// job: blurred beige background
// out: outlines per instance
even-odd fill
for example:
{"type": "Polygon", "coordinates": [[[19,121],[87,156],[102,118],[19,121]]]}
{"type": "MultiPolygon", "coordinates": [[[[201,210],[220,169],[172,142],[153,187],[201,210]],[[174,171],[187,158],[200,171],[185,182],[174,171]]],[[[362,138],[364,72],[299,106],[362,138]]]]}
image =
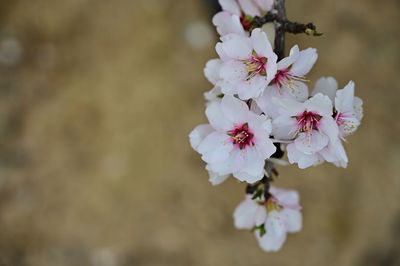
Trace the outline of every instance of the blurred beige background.
{"type": "Polygon", "coordinates": [[[400,53],[399,18],[400,4],[399,0],[325,0],[287,0],[287,14],[293,20],[304,22],[313,21],[324,35],[318,38],[300,35],[288,37],[287,49],[298,42],[301,48],[312,46],[318,49],[319,59],[309,78],[315,81],[319,76],[333,75],[342,87],[351,79],[356,82],[356,94],[364,100],[364,120],[356,134],[348,138],[347,151],[350,161],[346,171],[327,164],[302,171],[294,167],[279,167],[280,176],[275,185],[300,190],[305,225],[300,233],[290,235],[279,253],[263,253],[252,234],[234,229],[232,215],[234,208],[243,199],[245,186],[232,179],[217,188],[211,186],[199,155],[190,148],[187,134],[198,124],[205,122],[203,92],[212,88],[201,73],[205,62],[216,55],[213,48],[218,39],[210,19],[215,10],[206,0],[63,0],[1,0],[0,8],[0,265],[25,266],[83,265],[103,266],[214,265],[311,265],[400,265],[400,120],[399,95],[400,53]]]}

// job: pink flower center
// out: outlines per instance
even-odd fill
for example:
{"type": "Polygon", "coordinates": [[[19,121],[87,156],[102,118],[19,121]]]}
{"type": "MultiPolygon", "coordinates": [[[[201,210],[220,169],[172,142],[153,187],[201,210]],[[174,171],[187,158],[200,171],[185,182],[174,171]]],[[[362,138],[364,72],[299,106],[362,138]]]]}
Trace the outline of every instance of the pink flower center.
{"type": "Polygon", "coordinates": [[[281,69],[283,70],[278,70],[276,74],[275,75],[273,82],[277,88],[279,88],[283,85],[286,85],[293,89],[293,85],[295,87],[298,87],[298,85],[294,82],[292,80],[307,82],[308,80],[303,76],[297,76],[292,73],[289,69],[281,69]]]}
{"type": "Polygon", "coordinates": [[[250,31],[252,27],[252,23],[249,19],[249,17],[242,12],[240,18],[240,22],[243,27],[245,31],[249,32],[250,31]]]}
{"type": "Polygon", "coordinates": [[[349,116],[344,113],[339,113],[335,110],[332,116],[336,122],[339,126],[345,122],[347,117],[349,116]]]}
{"type": "Polygon", "coordinates": [[[323,117],[314,112],[310,111],[303,111],[305,112],[299,114],[295,117],[297,121],[297,131],[300,132],[308,132],[310,135],[312,130],[318,130],[319,128],[320,119],[323,117]]]}
{"type": "Polygon", "coordinates": [[[237,126],[234,127],[234,129],[228,131],[227,133],[230,137],[231,135],[231,140],[234,146],[240,149],[244,149],[248,146],[253,146],[254,144],[254,135],[250,130],[248,126],[248,123],[244,123],[244,124],[237,126]]]}
{"type": "MultiPolygon", "coordinates": [[[[247,73],[248,71],[248,76],[247,80],[249,80],[255,76],[257,75],[261,75],[266,76],[266,70],[268,58],[256,55],[253,55],[250,59],[245,62],[246,68],[247,73]]],[[[255,54],[255,52],[252,53],[255,54]]]]}

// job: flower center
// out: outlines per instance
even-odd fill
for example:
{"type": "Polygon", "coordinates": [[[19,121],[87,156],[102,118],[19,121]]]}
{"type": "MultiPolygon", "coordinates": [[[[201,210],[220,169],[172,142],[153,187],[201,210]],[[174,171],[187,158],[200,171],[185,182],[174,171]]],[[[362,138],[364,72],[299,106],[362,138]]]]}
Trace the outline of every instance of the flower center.
{"type": "Polygon", "coordinates": [[[253,56],[248,60],[247,59],[244,63],[246,67],[247,68],[245,68],[248,73],[247,81],[248,80],[249,80],[255,76],[258,75],[266,76],[266,68],[268,59],[266,57],[262,57],[255,54],[255,52],[253,52],[253,56]]]}
{"type": "Polygon", "coordinates": [[[254,134],[249,130],[248,123],[245,123],[239,126],[235,126],[235,128],[227,132],[228,135],[231,136],[231,140],[234,146],[240,148],[238,149],[243,149],[247,147],[248,146],[253,146],[254,144],[254,134]]]}
{"type": "Polygon", "coordinates": [[[294,88],[292,87],[298,87],[299,85],[292,81],[297,81],[306,82],[310,81],[308,80],[303,76],[297,76],[293,74],[290,70],[291,69],[281,69],[283,70],[278,70],[276,74],[275,75],[273,82],[277,88],[279,88],[283,85],[285,85],[292,89],[292,90],[294,94],[294,88]]]}
{"type": "Polygon", "coordinates": [[[252,22],[251,20],[252,18],[246,15],[242,12],[240,18],[240,22],[243,27],[245,31],[249,32],[251,30],[252,26],[252,22]]]}
{"type": "Polygon", "coordinates": [[[279,204],[279,202],[275,197],[271,196],[269,199],[264,202],[259,202],[260,205],[264,205],[267,211],[267,212],[278,211],[278,212],[282,210],[283,208],[283,206],[279,204]]]}
{"type": "Polygon", "coordinates": [[[312,130],[318,130],[319,128],[319,122],[322,117],[316,113],[311,111],[304,111],[304,112],[300,114],[295,117],[297,121],[297,131],[300,132],[308,132],[310,135],[312,130]]]}

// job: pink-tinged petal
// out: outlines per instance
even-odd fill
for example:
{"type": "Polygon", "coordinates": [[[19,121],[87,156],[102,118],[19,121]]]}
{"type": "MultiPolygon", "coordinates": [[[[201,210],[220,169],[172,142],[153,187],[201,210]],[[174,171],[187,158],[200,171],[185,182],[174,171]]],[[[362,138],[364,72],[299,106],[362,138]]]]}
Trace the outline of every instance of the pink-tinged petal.
{"type": "Polygon", "coordinates": [[[217,28],[217,32],[222,36],[233,33],[241,35],[246,36],[246,33],[241,23],[240,22],[240,17],[237,15],[232,15],[231,13],[222,11],[218,13],[213,17],[212,22],[216,27],[217,28]]]}
{"type": "Polygon", "coordinates": [[[336,92],[335,105],[336,110],[340,113],[342,112],[351,111],[353,110],[354,89],[354,82],[350,81],[343,89],[339,90],[336,92]]]}
{"type": "Polygon", "coordinates": [[[289,85],[283,85],[280,89],[281,93],[283,97],[290,98],[294,99],[299,102],[303,102],[307,100],[308,98],[308,88],[306,84],[300,81],[295,80],[291,80],[291,84],[289,85]]]}
{"type": "Polygon", "coordinates": [[[297,59],[293,64],[291,70],[291,72],[297,76],[305,76],[311,69],[315,63],[318,57],[318,55],[315,48],[309,48],[304,50],[300,51],[299,57],[297,59]]]}
{"type": "Polygon", "coordinates": [[[284,208],[281,212],[280,214],[282,218],[285,222],[286,230],[291,233],[295,233],[300,231],[302,227],[302,215],[300,211],[296,210],[288,209],[289,208],[284,208]]]}
{"type": "Polygon", "coordinates": [[[206,115],[211,125],[214,129],[229,130],[231,129],[232,125],[232,124],[224,115],[219,103],[215,102],[212,102],[206,109],[206,115]]]}
{"type": "Polygon", "coordinates": [[[311,136],[309,133],[300,133],[294,142],[298,150],[308,155],[311,155],[323,149],[328,144],[329,140],[324,134],[320,134],[317,130],[312,130],[311,136]]]}
{"type": "Polygon", "coordinates": [[[204,138],[212,132],[215,130],[208,124],[201,124],[203,125],[199,125],[189,134],[190,142],[192,148],[197,151],[197,149],[199,145],[204,139],[204,138]]]}
{"type": "Polygon", "coordinates": [[[255,220],[254,220],[256,212],[257,212],[258,206],[256,202],[252,200],[250,195],[246,195],[246,199],[238,205],[233,214],[235,227],[238,229],[252,229],[252,228],[255,224],[255,220]]]}
{"type": "Polygon", "coordinates": [[[260,225],[264,224],[267,218],[267,215],[266,210],[263,206],[259,206],[256,212],[255,217],[255,224],[256,226],[260,226],[260,225]]]}
{"type": "Polygon", "coordinates": [[[272,9],[274,2],[273,0],[253,0],[257,5],[260,9],[266,12],[266,11],[270,11],[272,9]]]}
{"type": "Polygon", "coordinates": [[[202,154],[202,158],[205,162],[210,163],[217,163],[226,161],[228,159],[230,151],[233,149],[233,145],[228,141],[229,136],[218,132],[213,132],[206,137],[200,144],[198,147],[198,152],[202,154]]]}
{"type": "Polygon", "coordinates": [[[251,147],[246,149],[245,149],[242,154],[243,154],[244,163],[242,168],[241,168],[239,172],[235,173],[233,173],[234,177],[235,177],[241,181],[245,181],[249,183],[253,183],[263,178],[264,173],[264,169],[265,161],[261,158],[260,157],[256,149],[251,147]]]}
{"type": "Polygon", "coordinates": [[[256,5],[254,4],[252,0],[239,0],[239,3],[242,9],[246,15],[255,16],[261,16],[260,12],[256,5]]]}
{"type": "Polygon", "coordinates": [[[254,233],[256,237],[260,246],[264,251],[269,252],[275,252],[280,250],[282,246],[286,239],[286,234],[282,234],[278,236],[271,236],[267,233],[262,237],[260,237],[260,234],[258,230],[254,233]]]}
{"type": "MultiPolygon", "coordinates": [[[[230,175],[219,175],[218,173],[208,170],[209,175],[209,179],[210,183],[214,186],[218,185],[224,182],[229,176],[230,175]]],[[[207,167],[206,168],[207,170],[207,167]]]]}
{"type": "Polygon", "coordinates": [[[267,159],[271,157],[271,155],[275,153],[276,151],[276,147],[271,140],[271,139],[268,138],[261,141],[258,138],[256,141],[255,147],[257,150],[261,158],[267,159]]]}
{"type": "Polygon", "coordinates": [[[315,112],[316,113],[322,116],[332,116],[333,112],[332,102],[331,101],[328,96],[319,93],[314,96],[306,101],[303,106],[305,106],[307,111],[315,112]]]}
{"type": "Polygon", "coordinates": [[[322,162],[318,154],[316,154],[308,155],[303,153],[297,149],[295,144],[293,143],[294,144],[289,144],[286,149],[287,150],[287,154],[290,164],[297,163],[300,169],[304,169],[314,165],[316,165],[322,162]]]}
{"type": "Polygon", "coordinates": [[[247,122],[248,118],[249,111],[248,107],[246,103],[234,97],[234,96],[227,95],[225,96],[224,96],[221,102],[221,108],[226,118],[227,118],[233,123],[242,123],[247,122]]]}
{"type": "Polygon", "coordinates": [[[223,37],[222,50],[223,48],[224,53],[230,57],[231,58],[237,60],[241,60],[250,58],[252,54],[252,48],[251,43],[249,38],[235,34],[228,34],[223,37]]]}
{"type": "Polygon", "coordinates": [[[337,124],[333,118],[329,116],[324,116],[326,117],[322,117],[319,124],[319,131],[323,133],[327,136],[328,136],[331,143],[334,144],[337,140],[339,136],[339,129],[337,124]]]}
{"type": "Polygon", "coordinates": [[[220,78],[219,73],[222,63],[223,62],[219,59],[212,59],[207,62],[205,67],[204,69],[204,73],[207,79],[214,85],[217,83],[220,78]]]}
{"type": "Polygon", "coordinates": [[[256,98],[260,96],[263,92],[267,86],[268,82],[267,84],[265,77],[258,75],[254,77],[247,81],[243,81],[239,84],[238,93],[239,98],[243,100],[247,100],[252,98],[256,98]]]}
{"type": "MultiPolygon", "coordinates": [[[[250,37],[254,48],[258,56],[270,57],[273,53],[273,50],[265,32],[264,32],[259,28],[255,28],[252,32],[250,37]]],[[[267,62],[268,65],[271,62],[267,62]]]]}
{"type": "Polygon", "coordinates": [[[321,93],[328,96],[331,101],[334,102],[335,97],[338,86],[337,81],[332,77],[322,77],[316,82],[315,87],[311,95],[314,96],[319,93],[321,93]]]}
{"type": "Polygon", "coordinates": [[[237,0],[219,0],[219,3],[224,11],[227,11],[233,14],[240,15],[241,13],[240,8],[236,1],[237,0]]]}

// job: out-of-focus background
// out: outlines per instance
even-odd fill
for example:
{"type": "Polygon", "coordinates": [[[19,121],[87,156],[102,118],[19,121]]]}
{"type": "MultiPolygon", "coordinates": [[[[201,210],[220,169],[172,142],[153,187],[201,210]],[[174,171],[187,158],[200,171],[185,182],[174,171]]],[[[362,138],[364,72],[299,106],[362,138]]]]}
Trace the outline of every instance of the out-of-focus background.
{"type": "Polygon", "coordinates": [[[243,199],[245,185],[231,179],[219,187],[211,187],[201,158],[189,147],[188,134],[197,124],[205,122],[203,92],[212,88],[201,73],[206,61],[216,56],[214,46],[218,37],[211,23],[211,17],[219,8],[210,1],[200,0],[64,0],[1,0],[0,8],[0,265],[22,266],[87,265],[99,266],[218,265],[345,265],[400,265],[400,123],[399,94],[400,47],[399,24],[400,1],[395,0],[369,1],[363,0],[287,0],[287,13],[292,20],[304,22],[313,21],[324,35],[318,38],[301,35],[288,36],[287,49],[297,42],[302,49],[311,46],[318,49],[319,59],[310,75],[311,87],[319,76],[335,76],[342,88],[350,79],[356,82],[356,94],[364,100],[364,120],[355,135],[348,138],[346,148],[350,162],[346,170],[326,164],[302,171],[295,166],[279,168],[280,178],[275,182],[277,186],[296,189],[300,192],[304,218],[303,231],[290,235],[279,253],[263,253],[251,233],[234,229],[232,215],[234,208],[243,199]]]}

